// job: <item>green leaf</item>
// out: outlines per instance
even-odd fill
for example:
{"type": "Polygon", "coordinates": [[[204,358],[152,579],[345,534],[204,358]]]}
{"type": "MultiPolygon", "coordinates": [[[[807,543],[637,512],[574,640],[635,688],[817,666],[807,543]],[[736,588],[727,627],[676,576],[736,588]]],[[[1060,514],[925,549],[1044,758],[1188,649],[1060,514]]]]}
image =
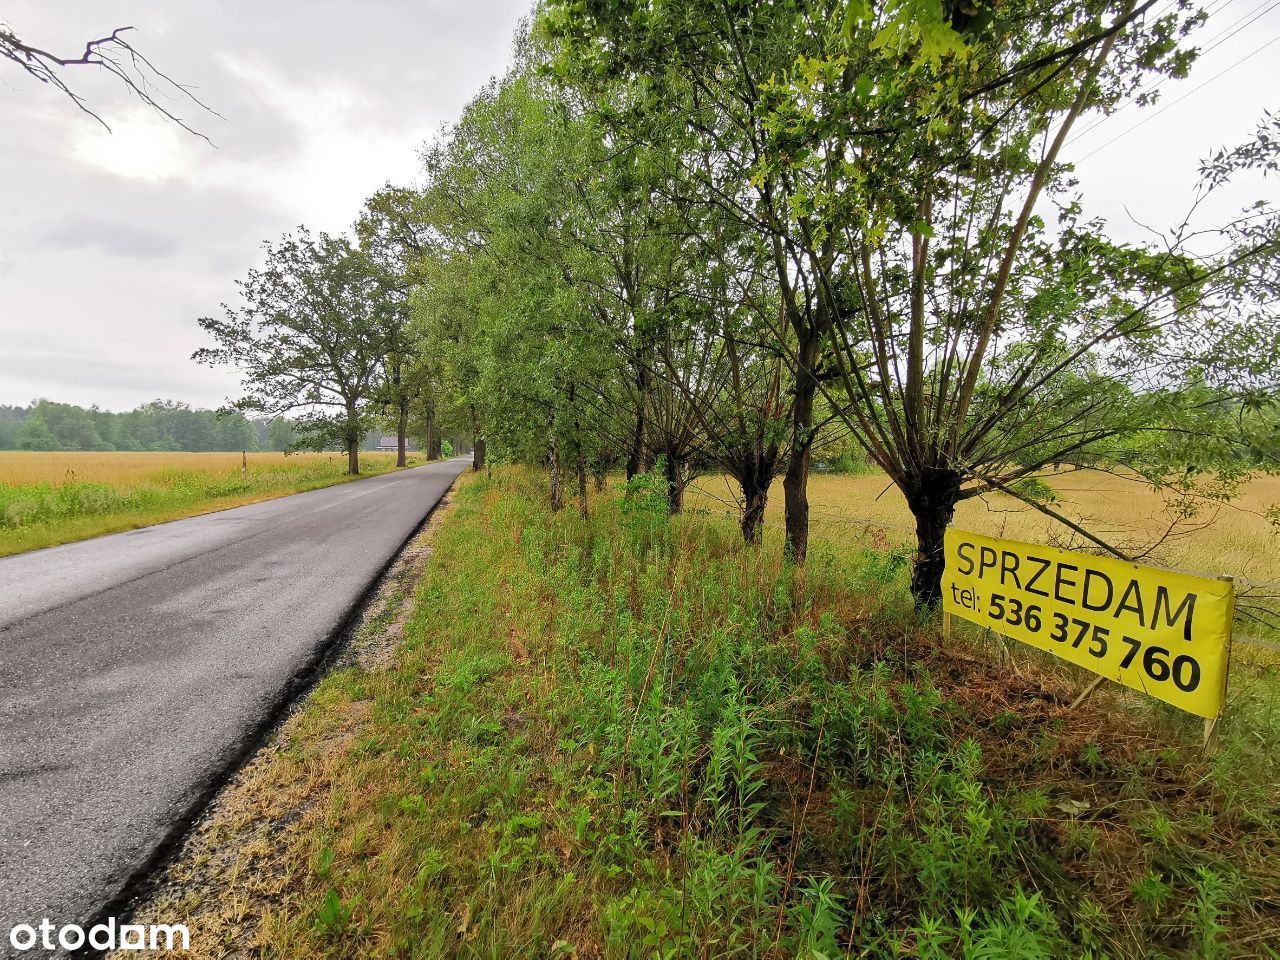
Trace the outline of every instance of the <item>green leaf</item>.
{"type": "Polygon", "coordinates": [[[846,7],[842,24],[842,32],[845,38],[851,40],[857,24],[870,19],[873,11],[869,0],[849,0],[846,7]]]}

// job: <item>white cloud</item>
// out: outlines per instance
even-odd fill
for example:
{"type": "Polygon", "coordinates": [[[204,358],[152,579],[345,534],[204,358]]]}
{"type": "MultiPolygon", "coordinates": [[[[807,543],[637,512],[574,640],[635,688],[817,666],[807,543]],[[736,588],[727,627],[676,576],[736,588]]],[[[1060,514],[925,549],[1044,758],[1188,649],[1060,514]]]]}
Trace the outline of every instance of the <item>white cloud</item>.
{"type": "Polygon", "coordinates": [[[112,126],[110,134],[65,99],[0,64],[0,181],[7,189],[0,210],[0,269],[4,293],[0,314],[0,403],[21,403],[41,394],[69,402],[124,408],[160,395],[212,407],[238,392],[236,373],[198,367],[188,358],[204,341],[195,319],[236,298],[235,280],[258,261],[261,244],[302,224],[334,232],[349,228],[367,197],[388,180],[404,182],[418,174],[417,148],[427,135],[455,116],[489,76],[506,69],[513,30],[533,0],[427,0],[411,4],[390,0],[223,0],[215,4],[134,0],[4,0],[4,15],[26,36],[56,50],[76,50],[94,31],[130,23],[139,28],[131,38],[158,68],[187,85],[226,120],[175,98],[172,109],[216,143],[217,149],[154,116],[110,78],[83,69],[69,76],[90,106],[112,126]]]}
{"type": "Polygon", "coordinates": [[[416,173],[415,149],[427,131],[411,121],[386,130],[380,121],[373,94],[350,80],[330,74],[319,78],[294,79],[262,58],[222,54],[218,62],[249,97],[256,99],[289,128],[296,145],[287,163],[270,162],[260,165],[254,157],[235,158],[225,164],[215,164],[214,177],[234,183],[252,183],[261,196],[277,205],[305,213],[308,222],[336,232],[350,225],[364,199],[386,181],[409,181],[416,173]]]}
{"type": "Polygon", "coordinates": [[[155,183],[180,177],[191,166],[193,145],[189,135],[139,103],[110,121],[110,130],[100,124],[79,124],[72,134],[72,153],[75,158],[88,165],[122,178],[155,183]]]}

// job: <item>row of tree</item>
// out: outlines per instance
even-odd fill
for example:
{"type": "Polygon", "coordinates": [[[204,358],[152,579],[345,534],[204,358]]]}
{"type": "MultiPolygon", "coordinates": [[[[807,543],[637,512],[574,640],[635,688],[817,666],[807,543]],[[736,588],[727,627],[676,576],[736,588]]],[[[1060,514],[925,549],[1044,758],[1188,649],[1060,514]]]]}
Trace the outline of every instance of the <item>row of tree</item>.
{"type": "Polygon", "coordinates": [[[223,451],[290,450],[296,440],[293,424],[284,418],[251,421],[241,413],[194,409],[183,403],[157,400],[120,413],[39,399],[30,407],[0,406],[0,450],[61,451],[223,451]]]}
{"type": "Polygon", "coordinates": [[[1280,117],[1266,117],[1248,142],[1210,154],[1184,220],[1145,244],[1117,243],[1100,220],[1087,219],[1065,149],[1073,133],[1188,72],[1203,14],[1181,3],[943,0],[872,6],[863,0],[686,0],[678,5],[635,0],[547,0],[519,39],[513,71],[484,88],[426,155],[422,188],[387,188],[370,200],[353,242],[304,234],[268,249],[268,267],[244,283],[246,307],[202,323],[220,345],[200,358],[240,364],[254,390],[244,407],[271,412],[307,408],[306,428],[350,438],[366,405],[406,423],[414,411],[474,435],[477,466],[489,452],[548,466],[552,507],[561,508],[570,476],[585,513],[590,474],[661,471],[673,513],[698,471],[724,471],[738,484],[743,538],[759,544],[765,508],[781,476],[788,556],[803,563],[808,549],[808,476],[822,443],[853,444],[900,489],[915,518],[918,544],[911,589],[922,608],[939,600],[943,534],[961,500],[1001,492],[1024,498],[1105,550],[1114,546],[1028,491],[1027,480],[1062,465],[1112,470],[1197,495],[1222,495],[1251,470],[1275,467],[1274,406],[1280,360],[1280,216],[1262,199],[1225,223],[1205,224],[1194,215],[1242,173],[1275,172],[1280,154],[1280,117]]]}
{"type": "Polygon", "coordinates": [[[398,465],[405,466],[409,437],[416,438],[432,460],[440,457],[445,446],[464,448],[467,441],[438,419],[426,355],[408,325],[409,280],[398,243],[386,238],[395,225],[378,220],[373,205],[359,224],[359,240],[322,233],[314,235],[303,226],[279,242],[265,244],[265,264],[240,281],[241,303],[235,307],[225,305],[222,318],[204,317],[198,322],[215,343],[193,355],[199,363],[235,366],[244,376],[245,395],[229,409],[276,418],[288,415],[295,433],[294,446],[312,449],[346,449],[350,474],[359,474],[359,452],[369,430],[391,429],[397,437],[398,465]]]}
{"type": "MultiPolygon", "coordinates": [[[[240,411],[195,409],[181,402],[156,400],[121,413],[40,399],[28,407],[0,404],[0,449],[45,452],[68,451],[225,452],[290,452],[301,449],[335,449],[317,445],[303,436],[294,420],[283,417],[249,419],[240,411]]],[[[435,459],[452,455],[452,450],[469,448],[465,437],[438,431],[429,440],[421,431],[425,423],[411,418],[408,439],[435,459]]],[[[375,416],[370,428],[361,436],[361,450],[373,450],[382,448],[384,420],[375,416]]]]}

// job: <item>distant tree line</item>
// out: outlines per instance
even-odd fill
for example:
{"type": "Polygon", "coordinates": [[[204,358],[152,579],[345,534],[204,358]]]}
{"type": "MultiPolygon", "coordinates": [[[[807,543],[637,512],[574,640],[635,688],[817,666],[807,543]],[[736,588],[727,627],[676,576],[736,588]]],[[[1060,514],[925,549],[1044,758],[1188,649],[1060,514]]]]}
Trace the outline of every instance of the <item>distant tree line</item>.
{"type": "MultiPolygon", "coordinates": [[[[0,405],[0,450],[53,451],[170,451],[193,452],[239,451],[289,452],[304,449],[346,449],[341,441],[318,447],[308,439],[296,420],[281,416],[270,418],[249,418],[239,411],[198,409],[180,402],[155,400],[123,413],[39,399],[29,406],[0,405]]],[[[448,437],[432,427],[426,416],[414,416],[408,420],[408,446],[427,452],[431,460],[451,455],[454,449],[471,449],[464,433],[451,431],[448,437]]],[[[394,422],[388,423],[385,418],[372,418],[372,427],[361,434],[360,445],[363,450],[377,450],[384,433],[382,426],[394,431],[394,422]]]]}
{"type": "Polygon", "coordinates": [[[250,420],[241,413],[196,409],[180,402],[155,400],[127,412],[115,412],[40,399],[28,407],[0,405],[0,449],[39,451],[284,451],[296,443],[296,425],[284,418],[250,420]]]}

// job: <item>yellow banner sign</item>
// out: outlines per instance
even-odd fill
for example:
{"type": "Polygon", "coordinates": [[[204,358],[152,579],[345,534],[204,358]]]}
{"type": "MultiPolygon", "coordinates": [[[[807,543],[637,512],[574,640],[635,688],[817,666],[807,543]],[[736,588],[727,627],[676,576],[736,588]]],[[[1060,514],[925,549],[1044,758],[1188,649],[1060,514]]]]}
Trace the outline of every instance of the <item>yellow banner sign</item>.
{"type": "Polygon", "coordinates": [[[1227,667],[1235,595],[1230,581],[1203,578],[1106,558],[948,529],[945,542],[946,562],[943,584],[943,610],[1043,650],[1203,718],[1218,717],[1225,695],[1227,667]]]}

